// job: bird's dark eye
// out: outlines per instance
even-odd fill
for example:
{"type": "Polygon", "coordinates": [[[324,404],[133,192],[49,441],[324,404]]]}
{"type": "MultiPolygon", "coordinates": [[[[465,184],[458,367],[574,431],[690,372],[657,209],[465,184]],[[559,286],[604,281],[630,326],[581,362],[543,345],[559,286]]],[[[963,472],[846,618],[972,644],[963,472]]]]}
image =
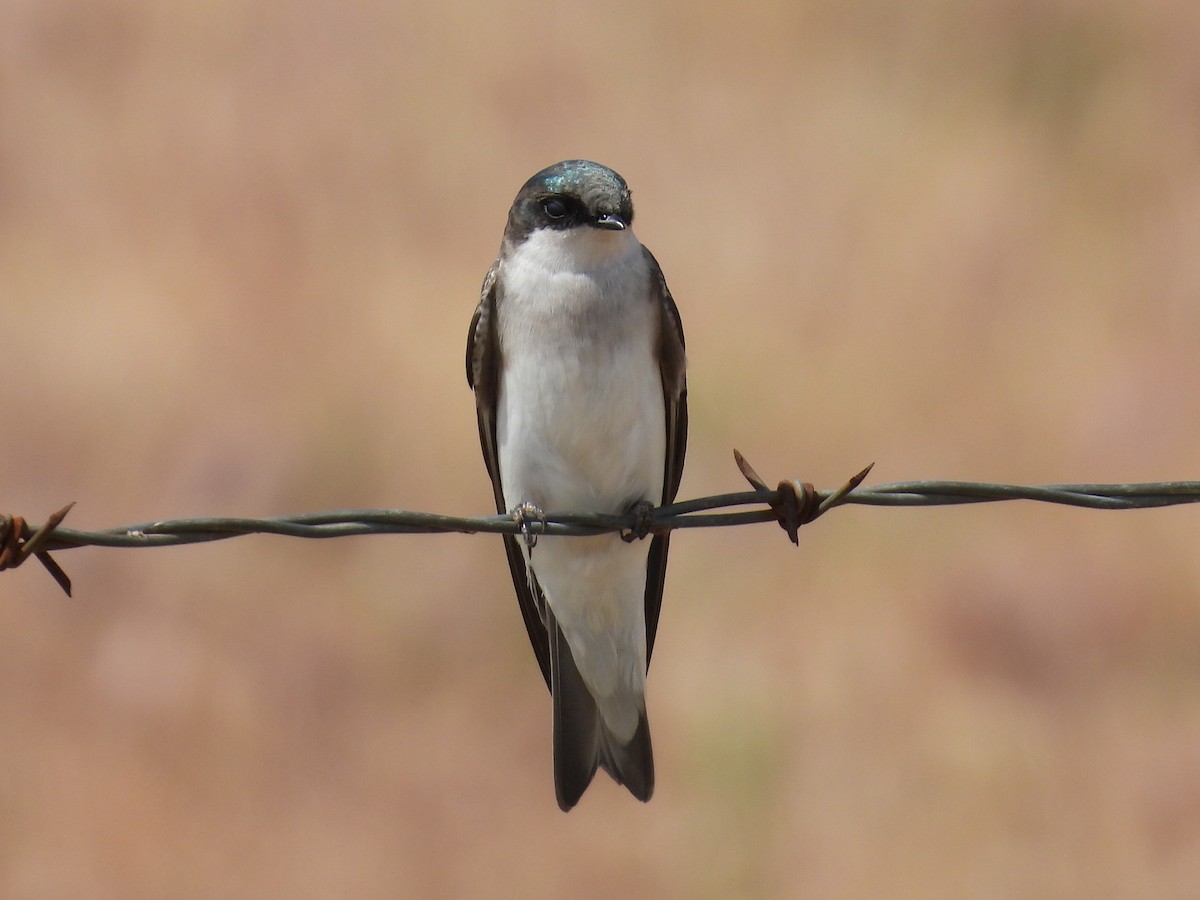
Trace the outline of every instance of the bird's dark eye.
{"type": "Polygon", "coordinates": [[[562,219],[567,215],[568,209],[567,204],[561,199],[555,197],[551,197],[542,201],[542,206],[543,210],[548,217],[553,220],[558,220],[562,219]]]}

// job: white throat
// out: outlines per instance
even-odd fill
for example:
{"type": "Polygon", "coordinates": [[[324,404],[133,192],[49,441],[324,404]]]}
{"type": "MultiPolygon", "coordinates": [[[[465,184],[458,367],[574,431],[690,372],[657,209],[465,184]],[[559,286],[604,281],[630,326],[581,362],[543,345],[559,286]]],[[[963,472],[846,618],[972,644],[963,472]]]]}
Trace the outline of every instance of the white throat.
{"type": "Polygon", "coordinates": [[[510,259],[519,256],[521,264],[542,269],[547,272],[594,273],[615,264],[641,259],[641,246],[630,227],[616,231],[583,226],[564,230],[544,228],[532,232],[520,246],[515,249],[510,259]]]}

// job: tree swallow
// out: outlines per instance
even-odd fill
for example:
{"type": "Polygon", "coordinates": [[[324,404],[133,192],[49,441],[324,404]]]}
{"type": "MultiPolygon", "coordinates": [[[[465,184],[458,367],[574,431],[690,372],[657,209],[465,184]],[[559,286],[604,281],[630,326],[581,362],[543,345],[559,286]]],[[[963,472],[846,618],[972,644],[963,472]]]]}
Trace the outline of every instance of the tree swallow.
{"type": "MultiPolygon", "coordinates": [[[[631,193],[619,174],[597,163],[570,159],[540,171],[523,184],[510,210],[499,256],[488,271],[470,327],[466,351],[467,380],[475,393],[480,440],[498,511],[527,516],[541,511],[621,514],[671,502],[678,491],[685,451],[687,425],[684,339],[679,314],[657,261],[634,235],[631,193]]],[[[670,535],[660,533],[647,542],[612,533],[592,537],[542,536],[535,544],[507,534],[503,543],[530,642],[552,695],[554,776],[558,805],[565,811],[575,806],[600,766],[642,802],[654,792],[654,768],[645,705],[645,677],[658,623],[670,535]]]]}

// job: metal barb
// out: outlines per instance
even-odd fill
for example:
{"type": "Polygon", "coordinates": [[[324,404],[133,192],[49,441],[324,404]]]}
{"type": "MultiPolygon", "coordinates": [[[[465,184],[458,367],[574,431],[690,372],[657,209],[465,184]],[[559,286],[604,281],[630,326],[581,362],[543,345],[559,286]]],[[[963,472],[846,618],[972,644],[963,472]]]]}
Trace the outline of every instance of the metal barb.
{"type": "Polygon", "coordinates": [[[16,515],[0,517],[0,570],[17,567],[31,556],[35,556],[51,575],[66,594],[71,597],[71,581],[64,571],[50,555],[48,551],[40,549],[48,540],[54,531],[75,504],[72,502],[48,517],[45,523],[32,532],[24,518],[16,515]]]}
{"type": "Polygon", "coordinates": [[[875,464],[873,461],[858,473],[850,478],[845,485],[832,493],[821,503],[817,515],[823,514],[827,510],[844,502],[846,497],[854,490],[858,488],[872,470],[875,464]]]}
{"type": "MultiPolygon", "coordinates": [[[[861,484],[873,467],[873,462],[851,478],[840,488],[823,498],[811,482],[780,481],[777,488],[767,502],[776,515],[778,523],[787,534],[793,544],[798,546],[798,530],[802,525],[809,524],[829,509],[845,501],[846,497],[861,484]]],[[[734,454],[736,464],[751,486],[761,491],[770,491],[761,477],[740,452],[735,449],[734,454]]]]}
{"type": "Polygon", "coordinates": [[[735,447],[733,451],[736,464],[743,475],[751,485],[753,487],[759,490],[766,491],[770,490],[755,470],[740,452],[735,447]]]}

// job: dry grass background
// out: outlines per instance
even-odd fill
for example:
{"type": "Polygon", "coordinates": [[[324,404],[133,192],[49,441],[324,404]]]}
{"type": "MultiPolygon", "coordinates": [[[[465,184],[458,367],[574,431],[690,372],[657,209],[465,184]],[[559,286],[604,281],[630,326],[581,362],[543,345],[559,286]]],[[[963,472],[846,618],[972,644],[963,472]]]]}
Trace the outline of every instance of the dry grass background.
{"type": "MultiPolygon", "coordinates": [[[[662,261],[689,335],[692,434],[682,497],[739,489],[729,450],[736,444],[768,478],[801,477],[830,487],[873,459],[876,482],[925,477],[1026,482],[1197,478],[1200,308],[1200,7],[1183,0],[697,4],[18,1],[0,6],[0,343],[5,367],[0,506],[36,519],[72,498],[77,528],[199,514],[259,515],[384,504],[472,515],[491,504],[461,360],[467,322],[516,189],[536,169],[567,156],[593,157],[622,171],[635,190],[639,235],[662,261]]],[[[68,601],[36,566],[0,576],[0,894],[6,897],[787,896],[836,897],[1192,897],[1200,883],[1200,560],[1196,509],[1104,514],[1029,504],[941,510],[841,510],[804,532],[797,551],[772,526],[688,533],[677,538],[650,690],[660,787],[644,808],[602,777],[570,816],[555,809],[550,769],[550,708],[523,633],[498,542],[486,537],[365,538],[315,544],[268,538],[151,552],[82,549],[60,555],[77,587],[68,601]]]]}

